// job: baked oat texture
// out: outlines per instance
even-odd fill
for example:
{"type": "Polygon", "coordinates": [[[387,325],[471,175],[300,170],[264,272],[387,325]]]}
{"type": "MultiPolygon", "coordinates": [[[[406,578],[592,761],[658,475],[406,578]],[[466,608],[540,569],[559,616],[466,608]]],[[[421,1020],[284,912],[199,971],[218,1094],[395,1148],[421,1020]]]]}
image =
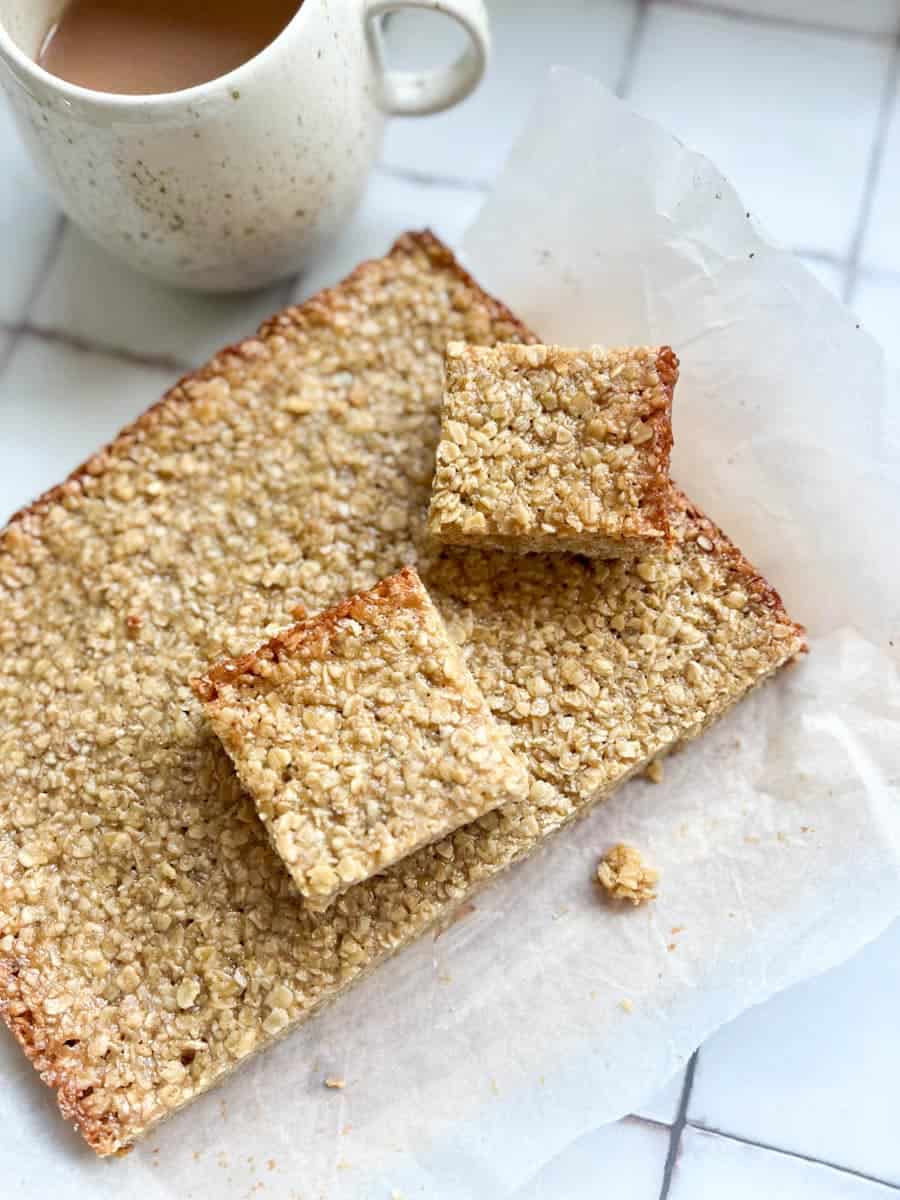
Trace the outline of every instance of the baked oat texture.
{"type": "Polygon", "coordinates": [[[445,544],[490,547],[520,552],[573,552],[605,558],[632,557],[651,551],[669,537],[671,422],[672,399],[679,363],[670,347],[575,350],[557,346],[506,344],[485,348],[453,342],[447,347],[445,397],[428,524],[430,534],[445,544]]]}
{"type": "Polygon", "coordinates": [[[220,354],[0,534],[0,1012],[61,1105],[99,1154],[118,1152],[438,921],[446,921],[471,894],[662,752],[696,735],[804,647],[803,637],[774,592],[720,531],[679,494],[673,502],[674,545],[634,561],[431,550],[424,526],[439,429],[445,344],[529,340],[528,332],[474,284],[433,236],[408,234],[385,259],[364,264],[342,285],[272,319],[258,336],[220,354]],[[317,612],[393,573],[414,561],[492,711],[534,780],[527,801],[508,804],[341,896],[325,915],[308,911],[291,882],[187,682],[213,662],[284,628],[298,604],[317,612]]]}
{"type": "Polygon", "coordinates": [[[629,902],[635,906],[654,900],[656,896],[656,885],[659,879],[659,871],[646,865],[639,850],[624,843],[619,843],[608,850],[598,864],[596,875],[598,882],[612,900],[629,902]]]}
{"type": "Polygon", "coordinates": [[[234,762],[240,781],[252,797],[273,844],[311,908],[326,909],[340,893],[508,801],[528,797],[528,772],[514,755],[413,567],[407,569],[282,633],[252,654],[216,666],[192,685],[214,729],[234,762]]]}

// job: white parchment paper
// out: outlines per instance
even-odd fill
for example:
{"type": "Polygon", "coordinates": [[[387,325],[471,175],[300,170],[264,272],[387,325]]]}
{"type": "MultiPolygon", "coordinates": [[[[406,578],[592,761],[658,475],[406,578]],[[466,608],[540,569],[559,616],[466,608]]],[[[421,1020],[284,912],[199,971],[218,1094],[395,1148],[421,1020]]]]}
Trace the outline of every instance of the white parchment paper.
{"type": "Polygon", "coordinates": [[[505,1198],[581,1132],[629,1112],[665,1081],[718,1025],[777,990],[837,963],[880,932],[900,909],[900,676],[900,562],[894,546],[900,498],[900,422],[878,347],[814,278],[762,236],[748,210],[713,166],[581,76],[557,71],[466,244],[467,265],[547,339],[567,343],[671,342],[683,359],[676,399],[675,477],[780,589],[791,612],[811,629],[811,654],[667,765],[661,786],[639,780],[480,895],[465,918],[389,963],[354,992],[175,1120],[121,1163],[99,1163],[58,1120],[55,1104],[9,1039],[0,1041],[2,1176],[16,1196],[284,1198],[505,1198]],[[662,871],[659,900],[645,909],[619,913],[600,904],[590,881],[598,853],[618,839],[636,842],[662,871]],[[343,1091],[324,1089],[326,1074],[346,1079],[343,1091]]]}

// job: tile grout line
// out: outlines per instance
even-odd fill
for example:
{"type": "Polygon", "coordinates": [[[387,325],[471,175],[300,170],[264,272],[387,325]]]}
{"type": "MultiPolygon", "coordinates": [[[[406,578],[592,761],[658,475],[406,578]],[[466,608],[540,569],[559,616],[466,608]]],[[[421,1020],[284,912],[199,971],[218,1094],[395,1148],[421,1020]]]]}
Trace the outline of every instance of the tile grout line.
{"type": "Polygon", "coordinates": [[[865,175],[864,189],[849,252],[843,297],[848,304],[852,301],[861,272],[861,263],[864,244],[874,206],[874,201],[886,152],[887,143],[896,100],[900,94],[900,31],[893,40],[893,51],[883,89],[865,175]]]}
{"type": "Polygon", "coordinates": [[[700,1132],[719,1137],[723,1139],[802,1161],[812,1165],[819,1165],[838,1172],[900,1192],[900,1185],[829,1160],[819,1158],[800,1152],[796,1152],[765,1142],[759,1141],[696,1122],[686,1122],[687,1126],[700,1132]]]}
{"type": "Polygon", "coordinates": [[[675,1119],[671,1126],[669,1144],[659,1196],[659,1200],[668,1200],[675,1168],[680,1149],[682,1133],[687,1124],[687,1111],[694,1080],[700,1049],[693,1053],[688,1063],[684,1082],[675,1119]]]}
{"type": "Polygon", "coordinates": [[[829,251],[795,245],[791,247],[792,253],[796,256],[809,259],[838,268],[842,271],[846,270],[848,263],[845,256],[829,251]]]}
{"type": "Polygon", "coordinates": [[[21,308],[22,322],[0,325],[10,336],[8,344],[0,357],[0,377],[4,374],[16,351],[32,308],[49,276],[60,249],[68,221],[65,216],[60,213],[50,237],[48,244],[21,308]]]}
{"type": "Polygon", "coordinates": [[[821,33],[856,40],[881,42],[893,40],[897,35],[893,32],[882,33],[824,22],[806,21],[796,18],[771,14],[758,14],[731,8],[726,5],[704,0],[654,0],[654,2],[669,7],[709,14],[747,24],[762,26],[768,25],[795,32],[821,33]]]}
{"type": "Polygon", "coordinates": [[[622,100],[631,88],[636,65],[644,40],[650,9],[650,0],[637,0],[634,16],[626,47],[620,72],[614,90],[617,97],[622,100]]]}
{"type": "MultiPolygon", "coordinates": [[[[91,353],[134,365],[166,370],[181,374],[195,370],[197,365],[166,354],[153,355],[98,343],[60,329],[37,326],[26,320],[12,324],[0,322],[0,330],[11,334],[11,346],[17,346],[22,338],[31,338],[85,353],[91,353]]],[[[0,373],[7,363],[5,358],[0,366],[0,373]]]]}
{"type": "MultiPolygon", "coordinates": [[[[843,256],[832,252],[798,246],[794,246],[791,251],[797,258],[811,260],[834,268],[843,275],[849,267],[849,260],[843,256]]],[[[858,269],[858,279],[886,282],[900,285],[900,270],[893,268],[859,264],[858,269]]]]}
{"type": "Polygon", "coordinates": [[[428,187],[443,187],[455,190],[475,192],[482,194],[490,190],[491,182],[468,177],[438,174],[400,166],[380,161],[375,168],[375,173],[428,187]]]}

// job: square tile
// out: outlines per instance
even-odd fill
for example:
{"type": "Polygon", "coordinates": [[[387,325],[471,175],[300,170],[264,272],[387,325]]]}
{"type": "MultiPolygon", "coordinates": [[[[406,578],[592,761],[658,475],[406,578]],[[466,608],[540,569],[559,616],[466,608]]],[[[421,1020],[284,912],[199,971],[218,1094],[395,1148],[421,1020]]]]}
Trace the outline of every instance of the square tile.
{"type": "Polygon", "coordinates": [[[747,207],[773,235],[789,246],[846,256],[851,243],[863,193],[865,174],[892,52],[892,43],[733,19],[727,15],[657,4],[651,7],[628,98],[642,111],[658,120],[693,147],[709,156],[737,187],[747,207]]]}
{"type": "Polygon", "coordinates": [[[0,321],[12,324],[22,320],[29,297],[53,247],[61,220],[60,212],[45,190],[19,137],[9,105],[5,97],[0,96],[0,238],[7,249],[0,279],[0,321]]]}
{"type": "Polygon", "coordinates": [[[875,276],[863,274],[856,284],[851,306],[860,318],[864,326],[881,342],[889,361],[900,366],[900,274],[893,276],[875,276]]]}
{"type": "Polygon", "coordinates": [[[900,993],[900,922],[896,922],[883,936],[846,963],[820,977],[801,984],[748,1011],[712,1038],[701,1051],[687,1114],[692,1123],[826,1161],[900,1185],[900,1153],[897,1141],[897,1081],[900,1077],[900,1039],[897,1032],[897,998],[900,993]]]}
{"type": "Polygon", "coordinates": [[[694,0],[701,6],[728,10],[761,20],[771,18],[856,32],[890,36],[900,30],[900,10],[895,0],[836,0],[694,0]]]}
{"type": "Polygon", "coordinates": [[[16,510],[56,484],[156,400],[176,381],[170,373],[60,346],[32,337],[23,337],[0,381],[0,528],[16,510]]]}
{"type": "MultiPolygon", "coordinates": [[[[426,118],[394,119],[389,126],[383,157],[387,164],[439,176],[485,181],[494,178],[527,116],[549,67],[559,62],[585,71],[614,88],[622,71],[636,13],[635,0],[558,0],[550,7],[542,0],[487,0],[493,40],[493,57],[484,81],[471,98],[446,113],[426,118]]],[[[393,16],[385,38],[391,65],[404,69],[450,60],[462,42],[450,21],[428,14],[405,13],[393,16]]]]}
{"type": "Polygon", "coordinates": [[[601,1196],[613,1196],[618,1200],[657,1200],[660,1193],[669,1141],[669,1130],[628,1119],[606,1126],[580,1138],[553,1159],[523,1186],[513,1193],[509,1200],[596,1200],[601,1196]]]}
{"type": "Polygon", "coordinates": [[[457,246],[465,230],[474,218],[484,200],[483,192],[469,188],[410,181],[378,170],[373,176],[361,208],[334,244],[321,254],[301,276],[294,293],[294,301],[302,301],[322,288],[331,286],[343,278],[362,261],[386,254],[397,237],[408,231],[429,228],[451,246],[457,246]]]}
{"type": "Polygon", "coordinates": [[[878,269],[900,272],[900,221],[897,216],[900,203],[900,88],[898,88],[891,115],[880,169],[876,183],[871,214],[862,250],[862,261],[865,266],[878,269]]]}
{"type": "Polygon", "coordinates": [[[180,291],[144,277],[88,240],[73,226],[68,226],[55,263],[42,287],[30,314],[31,323],[42,329],[62,331],[94,348],[111,349],[188,365],[200,365],[222,347],[254,334],[262,321],[285,304],[292,285],[284,283],[246,295],[207,295],[180,291]]]}
{"type": "Polygon", "coordinates": [[[809,1161],[688,1128],[684,1130],[669,1192],[670,1200],[701,1200],[708,1197],[722,1197],[731,1200],[820,1200],[888,1200],[897,1194],[889,1187],[809,1161]]]}

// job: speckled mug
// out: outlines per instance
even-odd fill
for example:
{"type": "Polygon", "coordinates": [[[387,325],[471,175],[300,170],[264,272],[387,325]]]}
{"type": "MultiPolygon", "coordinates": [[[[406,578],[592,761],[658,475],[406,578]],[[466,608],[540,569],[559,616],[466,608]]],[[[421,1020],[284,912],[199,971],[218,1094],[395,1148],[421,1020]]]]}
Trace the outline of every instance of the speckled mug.
{"type": "Polygon", "coordinates": [[[385,114],[413,115],[441,111],[467,96],[481,79],[489,52],[489,34],[482,0],[306,0],[280,36],[256,57],[208,84],[162,95],[131,96],[97,92],[72,85],[44,71],[34,60],[44,34],[64,6],[64,0],[0,0],[0,57],[4,84],[26,144],[66,213],[97,242],[138,269],[161,280],[192,289],[225,291],[248,289],[297,271],[316,249],[346,221],[361,198],[369,171],[380,149],[385,114]],[[452,65],[418,73],[387,72],[383,66],[380,29],[384,14],[406,8],[428,9],[456,19],[468,35],[467,51],[452,65]]]}

